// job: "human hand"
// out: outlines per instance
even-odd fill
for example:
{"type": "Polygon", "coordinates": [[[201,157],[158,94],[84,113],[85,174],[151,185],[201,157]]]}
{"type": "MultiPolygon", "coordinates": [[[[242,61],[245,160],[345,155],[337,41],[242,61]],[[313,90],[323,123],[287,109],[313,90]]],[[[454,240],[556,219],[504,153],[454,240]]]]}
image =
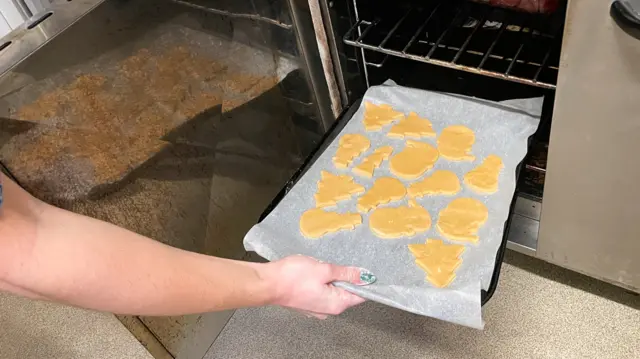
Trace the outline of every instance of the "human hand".
{"type": "Polygon", "coordinates": [[[321,319],[325,319],[329,315],[338,315],[348,308],[363,303],[364,299],[343,289],[336,287],[330,283],[337,281],[349,282],[358,285],[367,285],[376,281],[375,276],[367,270],[355,267],[346,267],[320,262],[312,258],[304,256],[292,256],[266,264],[263,274],[267,277],[275,292],[273,303],[280,306],[292,308],[321,319]]]}

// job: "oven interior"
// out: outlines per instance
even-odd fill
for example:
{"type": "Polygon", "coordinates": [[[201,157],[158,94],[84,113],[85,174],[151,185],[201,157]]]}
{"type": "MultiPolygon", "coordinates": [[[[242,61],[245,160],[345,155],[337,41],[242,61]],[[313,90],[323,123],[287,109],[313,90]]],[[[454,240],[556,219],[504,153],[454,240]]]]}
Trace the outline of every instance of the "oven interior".
{"type": "Polygon", "coordinates": [[[521,167],[516,191],[517,195],[508,238],[510,248],[530,253],[536,249],[550,129],[560,57],[566,2],[551,14],[533,14],[461,0],[395,1],[353,0],[349,1],[326,1],[325,8],[327,21],[325,27],[333,40],[334,60],[338,69],[336,76],[344,102],[350,103],[362,96],[368,87],[381,84],[389,78],[404,86],[466,95],[495,101],[544,96],[543,112],[539,129],[530,140],[530,150],[521,167]]]}

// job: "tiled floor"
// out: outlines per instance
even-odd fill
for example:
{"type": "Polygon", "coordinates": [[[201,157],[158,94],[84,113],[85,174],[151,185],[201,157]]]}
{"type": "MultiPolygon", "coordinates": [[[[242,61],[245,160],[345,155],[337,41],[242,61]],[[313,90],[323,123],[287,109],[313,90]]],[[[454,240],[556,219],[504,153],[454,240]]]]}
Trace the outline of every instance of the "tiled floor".
{"type": "Polygon", "coordinates": [[[149,353],[113,315],[82,310],[49,303],[37,302],[0,293],[0,358],[5,359],[147,359],[153,359],[149,353]]]}

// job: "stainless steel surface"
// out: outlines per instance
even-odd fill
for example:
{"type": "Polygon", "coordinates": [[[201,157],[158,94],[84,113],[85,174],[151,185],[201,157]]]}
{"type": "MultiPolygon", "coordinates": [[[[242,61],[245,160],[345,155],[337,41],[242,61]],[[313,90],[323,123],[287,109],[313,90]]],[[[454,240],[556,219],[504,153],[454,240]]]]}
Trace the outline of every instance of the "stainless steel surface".
{"type": "Polygon", "coordinates": [[[206,354],[235,312],[235,310],[227,310],[227,311],[207,313],[199,316],[194,328],[192,328],[192,335],[182,342],[178,351],[174,355],[174,359],[200,359],[204,358],[206,354]]]}
{"type": "Polygon", "coordinates": [[[541,209],[541,203],[521,196],[517,196],[513,212],[511,215],[511,222],[507,238],[507,248],[525,254],[535,256],[537,245],[537,240],[539,229],[539,224],[541,209]]]}
{"type": "Polygon", "coordinates": [[[517,196],[516,201],[514,208],[513,213],[532,219],[538,221],[540,220],[541,211],[542,205],[540,202],[526,198],[521,196],[517,196]]]}
{"type": "Polygon", "coordinates": [[[304,63],[303,69],[307,72],[307,76],[313,88],[324,127],[325,131],[330,128],[336,117],[334,113],[335,106],[326,80],[323,63],[320,54],[310,8],[309,7],[309,2],[304,0],[287,0],[290,8],[296,34],[296,36],[304,63]]]}
{"type": "Polygon", "coordinates": [[[334,118],[337,118],[342,111],[344,105],[336,77],[334,65],[334,60],[331,53],[327,33],[323,19],[321,6],[319,0],[308,0],[309,10],[311,16],[315,34],[318,51],[321,60],[325,81],[327,85],[331,102],[331,107],[334,118]]]}
{"type": "Polygon", "coordinates": [[[530,169],[534,171],[542,173],[546,173],[546,169],[544,168],[539,167],[534,165],[527,164],[525,165],[527,169],[530,169]]]}
{"type": "Polygon", "coordinates": [[[319,0],[319,4],[321,13],[321,23],[323,24],[326,34],[326,39],[333,64],[335,72],[334,76],[335,76],[340,94],[342,104],[348,104],[349,100],[347,92],[347,88],[343,76],[344,72],[337,51],[331,51],[331,49],[337,49],[339,39],[336,35],[329,11],[330,8],[333,7],[333,2],[323,0],[319,0]]]}
{"type": "Polygon", "coordinates": [[[9,70],[81,18],[105,0],[76,0],[71,4],[63,3],[55,6],[45,12],[40,14],[36,14],[22,26],[0,40],[3,44],[10,43],[10,45],[0,51],[0,77],[9,70]],[[30,29],[29,28],[32,23],[48,12],[52,12],[54,14],[46,20],[34,27],[30,29]]]}
{"type": "Polygon", "coordinates": [[[24,18],[29,18],[34,15],[28,7],[24,0],[11,0],[21,14],[24,18]]]}
{"type": "Polygon", "coordinates": [[[539,229],[539,221],[514,213],[511,216],[511,222],[508,234],[507,235],[507,248],[524,254],[535,256],[536,252],[537,240],[539,229]]]}
{"type": "MultiPolygon", "coordinates": [[[[557,75],[557,65],[551,61],[553,51],[558,47],[560,28],[551,20],[545,21],[512,14],[478,5],[452,3],[443,1],[432,1],[429,8],[409,8],[403,15],[389,14],[375,14],[380,18],[372,19],[359,18],[343,38],[344,43],[369,51],[437,65],[550,89],[555,88],[555,79],[557,75]],[[511,39],[505,40],[508,35],[511,39]]],[[[382,67],[382,61],[376,62],[365,59],[365,63],[378,67],[382,67]]]]}
{"type": "Polygon", "coordinates": [[[269,24],[275,25],[287,30],[292,29],[292,25],[288,23],[285,23],[276,19],[273,19],[256,14],[248,13],[239,13],[223,10],[217,9],[210,6],[205,6],[181,0],[171,0],[171,1],[190,7],[200,10],[228,17],[235,18],[239,18],[248,19],[265,22],[269,24]]]}
{"type": "Polygon", "coordinates": [[[608,15],[610,2],[598,0],[569,0],[554,113],[552,123],[541,224],[537,250],[537,257],[635,291],[640,291],[640,233],[639,218],[640,188],[637,181],[640,171],[637,161],[637,154],[640,150],[638,123],[640,106],[640,41],[623,32],[608,15]]]}

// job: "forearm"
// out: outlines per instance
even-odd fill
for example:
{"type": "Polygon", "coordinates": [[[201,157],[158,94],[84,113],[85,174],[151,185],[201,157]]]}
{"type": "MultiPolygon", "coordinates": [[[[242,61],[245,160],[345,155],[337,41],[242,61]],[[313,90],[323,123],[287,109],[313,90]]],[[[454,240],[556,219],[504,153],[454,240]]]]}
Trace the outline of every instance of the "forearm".
{"type": "MultiPolygon", "coordinates": [[[[5,202],[4,217],[5,224],[11,219],[21,230],[8,231],[13,238],[4,238],[2,259],[6,260],[2,277],[5,284],[36,296],[87,308],[126,314],[155,315],[176,315],[268,304],[272,299],[272,290],[270,283],[259,275],[260,265],[228,260],[191,253],[167,246],[113,225],[75,214],[44,204],[40,205],[36,220],[30,219],[19,221],[25,217],[9,213],[12,209],[5,202]]],[[[6,202],[12,199],[8,192],[6,202]]]]}

